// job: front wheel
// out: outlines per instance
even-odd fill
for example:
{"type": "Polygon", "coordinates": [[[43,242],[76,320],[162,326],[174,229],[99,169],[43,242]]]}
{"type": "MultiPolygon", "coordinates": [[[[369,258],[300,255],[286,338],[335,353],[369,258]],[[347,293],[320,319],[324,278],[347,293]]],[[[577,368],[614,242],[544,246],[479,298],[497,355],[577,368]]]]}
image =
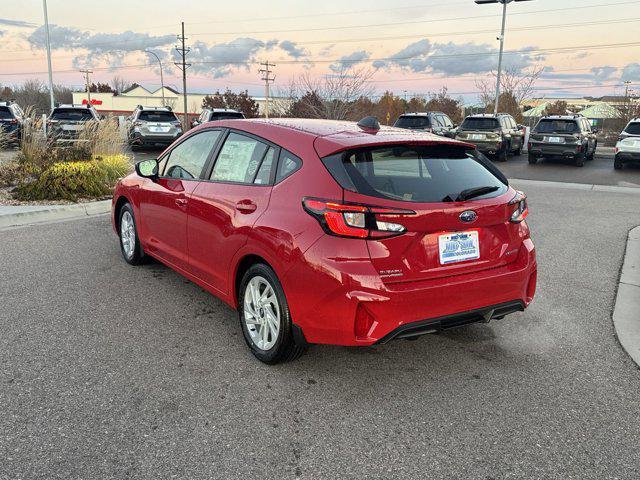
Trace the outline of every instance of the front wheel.
{"type": "Polygon", "coordinates": [[[239,318],[245,340],[255,357],[264,363],[273,364],[296,359],[305,351],[305,346],[296,342],[293,335],[293,325],[287,301],[280,283],[274,271],[268,266],[264,264],[256,264],[249,268],[244,275],[238,292],[239,318]]]}
{"type": "Polygon", "coordinates": [[[143,250],[139,240],[134,214],[131,206],[128,202],[120,209],[119,216],[119,232],[121,252],[126,262],[132,265],[139,265],[144,263],[145,258],[143,250]]]}
{"type": "Polygon", "coordinates": [[[538,160],[537,157],[531,154],[529,154],[528,157],[528,163],[534,165],[532,164],[536,164],[538,160]]]}
{"type": "Polygon", "coordinates": [[[577,155],[575,158],[575,165],[578,167],[584,167],[585,163],[585,155],[581,154],[582,155],[577,155]]]}

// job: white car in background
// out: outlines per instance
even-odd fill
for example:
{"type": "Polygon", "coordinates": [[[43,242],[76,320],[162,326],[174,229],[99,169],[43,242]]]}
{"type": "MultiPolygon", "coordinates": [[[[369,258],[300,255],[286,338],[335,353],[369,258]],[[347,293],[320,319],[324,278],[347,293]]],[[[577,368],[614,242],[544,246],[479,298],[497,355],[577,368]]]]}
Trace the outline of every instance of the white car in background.
{"type": "Polygon", "coordinates": [[[624,164],[629,163],[640,163],[640,118],[637,118],[630,121],[621,134],[615,148],[615,153],[614,168],[618,170],[623,168],[624,164]]]}

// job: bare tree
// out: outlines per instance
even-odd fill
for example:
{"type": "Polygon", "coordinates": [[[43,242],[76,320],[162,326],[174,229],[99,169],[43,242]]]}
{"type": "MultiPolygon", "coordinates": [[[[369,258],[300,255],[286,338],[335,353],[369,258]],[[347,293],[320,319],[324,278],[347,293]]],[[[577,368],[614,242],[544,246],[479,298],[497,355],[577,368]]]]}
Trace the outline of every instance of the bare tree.
{"type": "Polygon", "coordinates": [[[302,110],[307,112],[311,118],[321,118],[343,120],[348,117],[357,99],[369,96],[373,93],[374,89],[369,82],[375,71],[367,69],[344,68],[336,72],[316,79],[307,71],[292,82],[292,88],[294,103],[298,103],[302,110]]]}
{"type": "Polygon", "coordinates": [[[114,76],[111,81],[110,84],[113,90],[116,94],[120,94],[131,86],[131,83],[123,79],[122,77],[118,76],[114,76]]]}
{"type": "MultiPolygon", "coordinates": [[[[501,76],[501,93],[511,94],[519,106],[526,100],[532,97],[535,91],[535,85],[543,72],[545,67],[535,66],[528,70],[521,70],[515,67],[508,67],[503,70],[501,76]]],[[[480,101],[486,106],[492,106],[495,101],[495,88],[497,72],[492,71],[490,77],[481,79],[476,79],[476,87],[480,93],[480,101]]]]}

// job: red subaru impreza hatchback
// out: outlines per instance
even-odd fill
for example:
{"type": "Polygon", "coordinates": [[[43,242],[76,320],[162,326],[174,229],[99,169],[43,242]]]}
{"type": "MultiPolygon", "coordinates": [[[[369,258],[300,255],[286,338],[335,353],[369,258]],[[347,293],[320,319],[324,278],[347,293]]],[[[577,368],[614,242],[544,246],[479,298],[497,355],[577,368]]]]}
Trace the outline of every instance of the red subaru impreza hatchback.
{"type": "Polygon", "coordinates": [[[469,144],[428,134],[382,127],[373,118],[358,123],[300,119],[218,121],[197,127],[168,148],[158,159],[137,163],[136,172],[118,182],[113,199],[112,219],[126,262],[137,266],[148,256],[157,259],[238,309],[243,336],[254,355],[263,362],[273,363],[298,357],[308,344],[371,345],[420,335],[475,322],[486,322],[526,308],[535,296],[537,270],[535,252],[525,218],[529,212],[525,195],[512,189],[503,175],[469,144]]]}

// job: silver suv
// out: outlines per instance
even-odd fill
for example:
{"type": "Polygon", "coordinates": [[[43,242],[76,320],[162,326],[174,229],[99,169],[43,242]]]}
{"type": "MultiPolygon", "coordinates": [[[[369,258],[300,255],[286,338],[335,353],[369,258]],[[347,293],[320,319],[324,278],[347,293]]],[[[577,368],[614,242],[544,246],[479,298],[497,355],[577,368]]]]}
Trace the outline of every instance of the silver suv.
{"type": "Polygon", "coordinates": [[[180,121],[170,107],[154,107],[138,106],[131,115],[128,120],[128,137],[129,145],[134,149],[141,146],[166,146],[170,144],[182,135],[183,131],[180,121]]]}
{"type": "Polygon", "coordinates": [[[47,136],[50,142],[61,143],[70,143],[77,142],[79,136],[85,125],[89,122],[99,122],[101,118],[92,105],[78,104],[63,104],[55,107],[50,114],[47,120],[47,136]]]}
{"type": "Polygon", "coordinates": [[[246,117],[243,113],[236,110],[223,108],[204,108],[199,117],[192,122],[192,127],[198,126],[203,123],[215,121],[219,120],[236,119],[243,119],[246,117]]]}

